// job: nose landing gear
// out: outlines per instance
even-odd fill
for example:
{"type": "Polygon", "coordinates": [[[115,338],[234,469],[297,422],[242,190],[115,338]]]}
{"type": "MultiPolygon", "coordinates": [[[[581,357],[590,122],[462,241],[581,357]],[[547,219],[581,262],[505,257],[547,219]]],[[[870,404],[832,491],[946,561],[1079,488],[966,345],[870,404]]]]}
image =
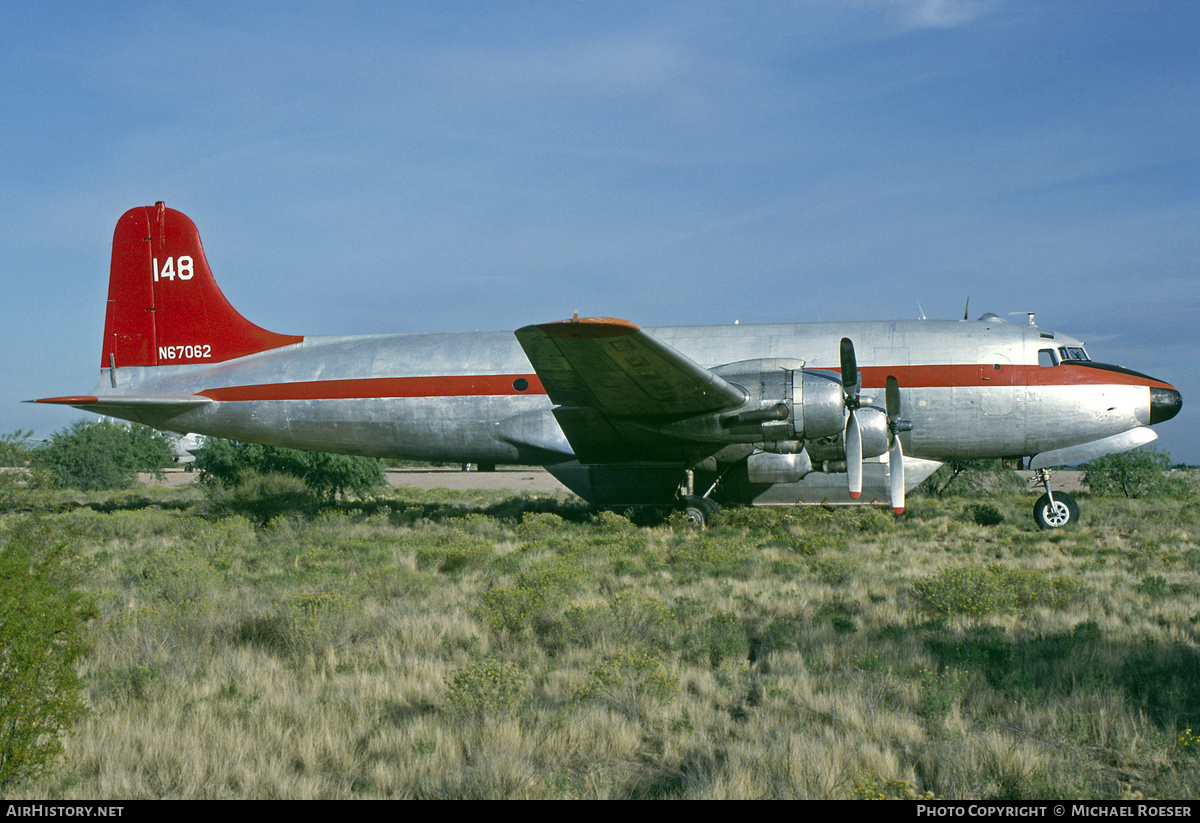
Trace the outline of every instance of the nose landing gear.
{"type": "Polygon", "coordinates": [[[1045,489],[1045,493],[1039,497],[1034,506],[1034,518],[1040,529],[1058,529],[1078,521],[1080,514],[1078,505],[1071,495],[1064,492],[1052,492],[1049,480],[1050,472],[1045,468],[1036,470],[1034,482],[1042,485],[1045,489]]]}

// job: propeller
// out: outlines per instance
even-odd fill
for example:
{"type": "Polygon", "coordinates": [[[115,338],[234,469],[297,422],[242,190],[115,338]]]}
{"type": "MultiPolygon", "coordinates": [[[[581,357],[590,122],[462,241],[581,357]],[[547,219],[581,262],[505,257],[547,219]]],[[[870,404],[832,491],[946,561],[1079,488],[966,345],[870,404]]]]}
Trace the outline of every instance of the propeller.
{"type": "Polygon", "coordinates": [[[889,448],[890,480],[889,491],[892,507],[897,514],[903,513],[905,506],[905,486],[902,448],[899,433],[912,430],[913,426],[911,421],[899,419],[900,409],[900,394],[898,380],[890,375],[886,378],[885,389],[885,396],[887,423],[889,434],[889,448]]]}
{"type": "MultiPolygon", "coordinates": [[[[846,408],[848,412],[845,434],[845,447],[849,493],[852,499],[860,499],[862,491],[862,431],[856,412],[861,408],[860,393],[862,387],[853,344],[849,338],[842,338],[840,347],[841,375],[846,408]]],[[[888,449],[890,468],[889,494],[894,511],[898,514],[903,512],[905,507],[905,487],[902,446],[899,437],[900,433],[912,430],[913,425],[911,421],[900,419],[901,402],[899,385],[896,377],[888,375],[885,385],[886,415],[889,445],[888,449]]]]}
{"type": "Polygon", "coordinates": [[[851,499],[860,499],[862,487],[862,443],[861,430],[855,412],[860,406],[859,394],[861,385],[853,343],[849,338],[842,338],[840,345],[841,375],[846,408],[848,412],[845,434],[845,446],[849,492],[851,499]]]}

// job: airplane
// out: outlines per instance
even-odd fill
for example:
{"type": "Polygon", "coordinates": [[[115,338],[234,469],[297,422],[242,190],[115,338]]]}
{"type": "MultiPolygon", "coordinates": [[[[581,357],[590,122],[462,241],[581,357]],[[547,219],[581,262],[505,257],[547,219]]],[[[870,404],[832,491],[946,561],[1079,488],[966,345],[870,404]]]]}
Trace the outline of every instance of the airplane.
{"type": "MultiPolygon", "coordinates": [[[[162,433],[170,446],[172,453],[171,463],[187,465],[187,470],[191,472],[192,468],[189,464],[194,463],[196,459],[196,453],[203,445],[203,438],[197,435],[189,433],[183,434],[167,431],[162,433]]],[[[109,423],[129,428],[130,421],[118,421],[112,417],[102,416],[97,419],[96,423],[109,423]]]]}
{"type": "Polygon", "coordinates": [[[540,466],[593,506],[674,506],[701,526],[725,504],[887,504],[902,513],[906,494],[947,460],[1003,458],[1021,461],[1045,490],[1033,508],[1041,528],[1062,528],[1080,517],[1078,505],[1067,493],[1052,491],[1048,469],[1142,446],[1158,436],[1149,426],[1174,418],[1183,403],[1175,387],[1145,374],[1092,361],[1080,340],[1033,324],[1010,324],[993,314],[971,319],[642,328],[624,319],[589,317],[528,325],[511,332],[302,336],[270,332],[246,320],[226,300],[213,278],[194,222],[161,202],[125,212],[115,229],[99,383],[90,394],[36,400],[143,423],[157,429],[327,452],[477,464],[486,471],[501,463],[540,466]]]}

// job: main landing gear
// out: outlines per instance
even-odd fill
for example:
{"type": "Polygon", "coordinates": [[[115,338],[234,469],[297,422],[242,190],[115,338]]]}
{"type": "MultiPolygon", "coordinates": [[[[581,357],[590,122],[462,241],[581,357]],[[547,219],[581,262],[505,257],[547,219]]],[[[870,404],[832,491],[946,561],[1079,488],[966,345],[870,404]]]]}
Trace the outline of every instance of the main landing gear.
{"type": "Polygon", "coordinates": [[[1052,492],[1049,481],[1050,472],[1046,469],[1036,469],[1034,482],[1042,485],[1046,491],[1038,499],[1034,507],[1034,518],[1041,529],[1057,529],[1078,521],[1080,514],[1078,504],[1070,495],[1064,492],[1052,492]]]}
{"type": "Polygon", "coordinates": [[[708,498],[696,496],[686,496],[680,499],[680,508],[683,513],[687,523],[701,529],[711,522],[720,513],[720,508],[717,503],[708,498]]]}
{"type": "Polygon", "coordinates": [[[676,508],[683,513],[687,523],[698,528],[702,528],[711,523],[720,511],[720,506],[706,495],[717,487],[715,482],[705,495],[696,495],[694,491],[694,470],[688,469],[685,473],[680,488],[680,497],[676,508]]]}

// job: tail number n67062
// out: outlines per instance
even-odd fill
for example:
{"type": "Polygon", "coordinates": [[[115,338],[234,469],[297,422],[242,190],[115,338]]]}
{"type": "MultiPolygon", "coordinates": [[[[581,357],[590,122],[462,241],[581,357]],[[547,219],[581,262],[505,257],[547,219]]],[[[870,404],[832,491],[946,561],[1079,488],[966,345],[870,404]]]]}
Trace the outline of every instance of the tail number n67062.
{"type": "Polygon", "coordinates": [[[211,357],[211,345],[206,344],[198,345],[158,346],[158,357],[159,361],[182,359],[186,360],[205,359],[211,357]]]}
{"type": "Polygon", "coordinates": [[[163,280],[169,280],[173,281],[177,278],[184,281],[192,279],[194,272],[193,257],[181,254],[178,258],[170,257],[166,258],[161,267],[158,258],[153,258],[154,283],[163,280]]]}

